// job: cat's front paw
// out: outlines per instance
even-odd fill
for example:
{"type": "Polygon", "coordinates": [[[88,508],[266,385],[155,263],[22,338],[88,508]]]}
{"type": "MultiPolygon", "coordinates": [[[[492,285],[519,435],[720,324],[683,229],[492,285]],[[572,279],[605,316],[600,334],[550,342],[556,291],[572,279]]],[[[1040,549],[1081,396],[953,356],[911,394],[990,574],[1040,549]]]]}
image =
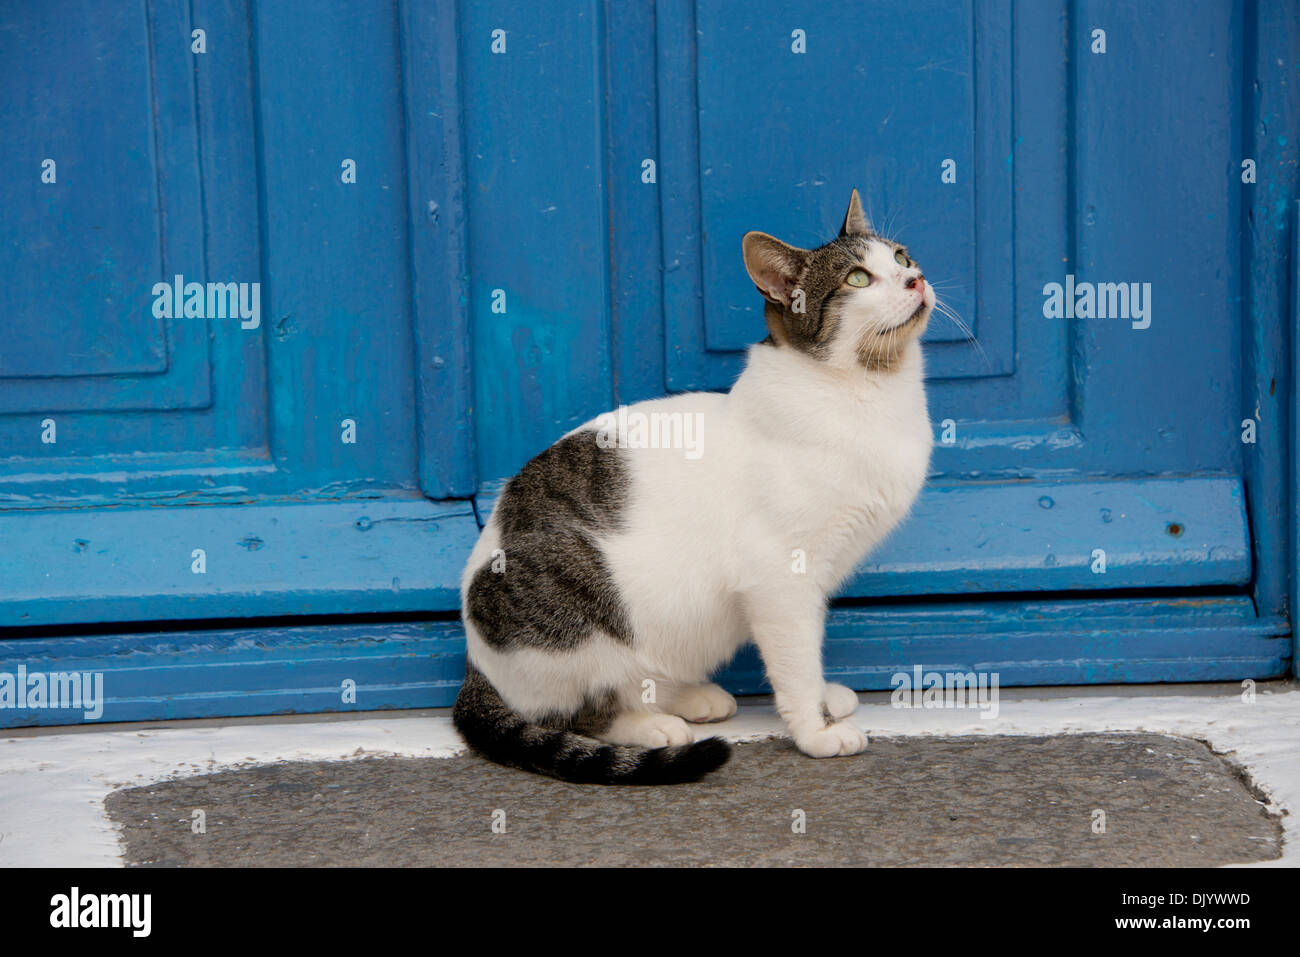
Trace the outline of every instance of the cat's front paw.
{"type": "Polygon", "coordinates": [[[818,758],[832,757],[856,754],[865,750],[868,745],[867,737],[862,731],[848,722],[841,721],[829,725],[822,729],[795,737],[795,743],[802,752],[810,756],[818,758]]]}
{"type": "Polygon", "coordinates": [[[857,709],[859,705],[859,700],[855,692],[843,685],[835,683],[827,683],[825,687],[824,700],[825,706],[831,717],[838,720],[852,715],[857,709]]]}

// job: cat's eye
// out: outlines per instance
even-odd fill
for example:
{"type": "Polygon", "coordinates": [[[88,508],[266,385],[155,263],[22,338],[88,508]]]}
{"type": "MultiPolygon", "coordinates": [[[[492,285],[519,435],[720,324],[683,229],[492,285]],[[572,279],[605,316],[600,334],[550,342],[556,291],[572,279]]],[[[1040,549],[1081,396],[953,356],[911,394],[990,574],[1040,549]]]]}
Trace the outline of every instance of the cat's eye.
{"type": "Polygon", "coordinates": [[[896,250],[894,255],[895,261],[901,265],[906,266],[910,264],[910,260],[906,253],[901,249],[896,250]]]}
{"type": "Polygon", "coordinates": [[[865,287],[870,285],[871,279],[870,275],[866,270],[859,268],[855,268],[849,272],[846,278],[846,282],[850,285],[858,287],[865,287]]]}

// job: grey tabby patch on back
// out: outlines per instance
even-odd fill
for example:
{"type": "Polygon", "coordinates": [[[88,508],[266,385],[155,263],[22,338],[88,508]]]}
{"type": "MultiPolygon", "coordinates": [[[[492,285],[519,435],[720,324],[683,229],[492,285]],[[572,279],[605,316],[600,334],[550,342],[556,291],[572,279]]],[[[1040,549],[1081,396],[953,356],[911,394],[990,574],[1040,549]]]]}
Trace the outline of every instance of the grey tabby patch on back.
{"type": "MultiPolygon", "coordinates": [[[[817,359],[825,359],[841,323],[837,303],[849,271],[862,267],[869,243],[877,242],[905,252],[904,247],[877,235],[864,214],[857,189],[852,190],[850,204],[837,239],[810,251],[794,247],[762,232],[749,232],[743,239],[743,256],[747,270],[765,301],[764,317],[769,334],[763,344],[797,349],[817,359]]],[[[902,349],[910,337],[898,334],[904,331],[919,334],[919,330],[899,326],[891,335],[867,333],[857,345],[858,364],[873,372],[891,372],[901,360],[902,349]]],[[[928,316],[919,311],[906,325],[927,321],[928,316]]]]}
{"type": "Polygon", "coordinates": [[[476,572],[467,593],[467,611],[486,643],[501,650],[526,647],[557,651],[577,647],[597,629],[626,644],[633,640],[626,611],[594,533],[618,529],[629,485],[621,451],[597,447],[595,431],[582,431],[566,437],[535,457],[507,484],[496,506],[505,568],[495,570],[491,561],[476,572]]]}

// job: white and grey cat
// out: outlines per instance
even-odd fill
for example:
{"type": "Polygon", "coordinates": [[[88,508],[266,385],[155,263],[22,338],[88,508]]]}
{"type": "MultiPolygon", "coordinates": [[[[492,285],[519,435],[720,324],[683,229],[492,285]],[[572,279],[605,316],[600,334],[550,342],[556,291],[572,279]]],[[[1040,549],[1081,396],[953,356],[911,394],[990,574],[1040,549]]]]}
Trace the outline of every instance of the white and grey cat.
{"type": "Polygon", "coordinates": [[[493,761],[576,782],[643,784],[693,781],[727,761],[731,747],[717,737],[695,741],[691,724],[726,719],[736,712],[735,698],[707,679],[750,638],[757,644],[780,712],[800,750],[817,758],[863,751],[867,738],[848,718],[859,704],[852,689],[824,681],[822,647],[827,601],[864,556],[907,514],[926,478],[932,443],[919,341],[935,303],[934,294],[905,248],[873,232],[854,190],[840,236],[814,251],[798,249],[757,231],[743,237],[744,264],[764,300],[768,338],[750,348],[746,368],[729,393],[691,393],[635,404],[628,412],[696,416],[704,443],[691,457],[678,448],[635,448],[610,440],[608,417],[585,424],[534,458],[505,487],[462,575],[462,607],[467,639],[467,673],[452,716],[470,747],[493,761]]]}

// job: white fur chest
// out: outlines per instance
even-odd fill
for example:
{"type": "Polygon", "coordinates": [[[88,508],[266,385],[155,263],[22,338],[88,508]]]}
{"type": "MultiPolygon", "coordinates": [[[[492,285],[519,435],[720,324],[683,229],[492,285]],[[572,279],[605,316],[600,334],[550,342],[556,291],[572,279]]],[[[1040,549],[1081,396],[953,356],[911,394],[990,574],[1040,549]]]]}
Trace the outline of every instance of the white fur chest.
{"type": "Polygon", "coordinates": [[[782,368],[774,362],[760,368],[756,387],[738,390],[748,418],[755,426],[749,457],[753,470],[765,478],[755,486],[758,510],[771,517],[771,527],[783,529],[786,545],[807,555],[808,573],[828,592],[838,587],[859,561],[897,525],[911,508],[926,478],[933,444],[926,403],[919,346],[901,369],[889,376],[807,380],[806,369],[792,371],[802,379],[800,389],[786,389],[782,368]]]}

